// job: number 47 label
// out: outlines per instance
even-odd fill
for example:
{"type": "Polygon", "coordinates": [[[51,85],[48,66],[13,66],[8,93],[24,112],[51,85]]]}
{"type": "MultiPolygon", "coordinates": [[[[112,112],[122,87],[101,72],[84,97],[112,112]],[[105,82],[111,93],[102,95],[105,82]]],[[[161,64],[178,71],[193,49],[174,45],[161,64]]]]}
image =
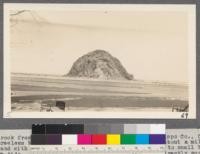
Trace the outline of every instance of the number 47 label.
{"type": "Polygon", "coordinates": [[[181,114],[181,118],[186,119],[188,119],[188,115],[190,115],[186,112],[185,112],[181,114]]]}

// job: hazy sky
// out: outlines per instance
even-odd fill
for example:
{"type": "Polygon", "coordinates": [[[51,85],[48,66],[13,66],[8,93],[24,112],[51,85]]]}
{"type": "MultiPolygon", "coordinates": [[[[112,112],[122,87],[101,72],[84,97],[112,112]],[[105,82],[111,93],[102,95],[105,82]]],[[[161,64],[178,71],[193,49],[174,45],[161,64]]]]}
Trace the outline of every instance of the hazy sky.
{"type": "Polygon", "coordinates": [[[166,11],[153,11],[149,12],[132,10],[134,11],[29,11],[16,15],[12,16],[10,37],[11,41],[11,68],[12,72],[36,73],[53,74],[66,74],[69,70],[74,62],[81,56],[96,49],[102,49],[108,51],[110,54],[119,59],[128,72],[134,75],[138,79],[152,80],[181,81],[187,82],[188,78],[188,24],[188,20],[186,12],[166,11]]]}

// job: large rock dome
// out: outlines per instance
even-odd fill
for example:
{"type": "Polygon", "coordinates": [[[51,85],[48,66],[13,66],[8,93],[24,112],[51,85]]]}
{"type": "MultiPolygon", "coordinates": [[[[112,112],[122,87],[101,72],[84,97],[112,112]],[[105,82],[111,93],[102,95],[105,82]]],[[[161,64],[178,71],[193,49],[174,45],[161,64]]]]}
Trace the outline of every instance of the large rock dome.
{"type": "Polygon", "coordinates": [[[97,50],[93,51],[88,53],[89,54],[84,55],[76,60],[73,65],[71,69],[67,75],[69,77],[76,77],[93,78],[97,79],[114,80],[133,80],[133,75],[129,74],[118,59],[114,57],[106,51],[102,50],[97,50]]]}

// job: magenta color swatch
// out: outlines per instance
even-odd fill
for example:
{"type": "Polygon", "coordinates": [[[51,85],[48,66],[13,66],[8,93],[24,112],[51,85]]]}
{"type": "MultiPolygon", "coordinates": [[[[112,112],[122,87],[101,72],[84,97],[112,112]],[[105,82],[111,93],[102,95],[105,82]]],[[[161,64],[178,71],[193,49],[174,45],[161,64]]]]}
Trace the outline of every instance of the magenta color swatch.
{"type": "Polygon", "coordinates": [[[91,144],[91,135],[87,134],[78,134],[78,144],[83,145],[87,144],[91,144]]]}

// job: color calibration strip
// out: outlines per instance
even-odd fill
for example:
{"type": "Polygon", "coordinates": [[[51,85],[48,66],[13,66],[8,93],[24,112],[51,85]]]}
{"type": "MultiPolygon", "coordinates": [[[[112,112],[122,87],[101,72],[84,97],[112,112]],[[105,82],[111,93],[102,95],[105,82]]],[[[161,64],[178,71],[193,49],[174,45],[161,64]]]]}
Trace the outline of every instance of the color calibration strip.
{"type": "Polygon", "coordinates": [[[118,145],[120,146],[112,145],[108,145],[110,146],[104,145],[89,145],[85,146],[67,145],[43,145],[45,146],[37,145],[30,145],[28,148],[30,152],[30,154],[65,154],[63,153],[72,154],[140,154],[165,154],[166,148],[167,147],[163,144],[155,145],[148,144],[150,145],[138,145],[134,144],[136,145],[118,145]]]}
{"type": "Polygon", "coordinates": [[[46,125],[33,125],[32,128],[31,144],[34,145],[121,145],[144,144],[166,144],[165,125],[163,124],[123,124],[123,131],[120,126],[115,124],[113,125],[106,125],[110,127],[105,128],[105,123],[103,129],[100,127],[93,125],[91,127],[80,124],[73,124],[63,125],[55,124],[57,125],[51,124],[46,125]]]}

